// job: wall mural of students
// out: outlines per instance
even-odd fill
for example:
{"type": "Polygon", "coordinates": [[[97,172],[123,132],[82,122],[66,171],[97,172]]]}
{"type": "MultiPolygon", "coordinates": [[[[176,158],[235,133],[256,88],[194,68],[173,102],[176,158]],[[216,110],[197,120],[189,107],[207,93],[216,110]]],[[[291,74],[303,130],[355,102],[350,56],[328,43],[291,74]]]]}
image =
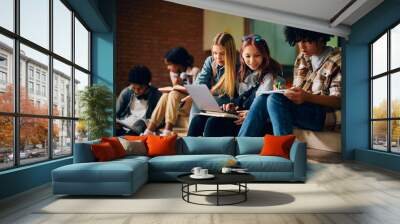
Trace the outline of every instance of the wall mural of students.
{"type": "Polygon", "coordinates": [[[274,135],[283,135],[292,134],[294,126],[304,129],[316,131],[320,131],[324,128],[328,115],[336,109],[340,109],[341,103],[341,50],[338,48],[335,49],[325,45],[332,36],[325,34],[286,26],[285,31],[286,41],[293,46],[297,44],[299,48],[300,52],[294,64],[294,72],[293,87],[287,90],[282,94],[261,95],[255,99],[245,120],[239,132],[239,136],[263,136],[267,131],[266,129],[268,121],[272,123],[274,135]]]}
{"type": "Polygon", "coordinates": [[[243,36],[242,43],[240,50],[240,69],[235,81],[235,86],[238,97],[235,97],[232,101],[233,103],[224,104],[223,107],[224,111],[238,112],[240,119],[217,117],[211,117],[202,115],[198,115],[194,117],[189,127],[188,136],[210,136],[214,137],[223,136],[236,136],[246,116],[247,112],[255,97],[259,96],[264,91],[273,90],[275,85],[285,85],[285,80],[281,77],[282,69],[280,64],[270,56],[269,48],[267,43],[261,36],[252,34],[253,35],[243,36]]]}

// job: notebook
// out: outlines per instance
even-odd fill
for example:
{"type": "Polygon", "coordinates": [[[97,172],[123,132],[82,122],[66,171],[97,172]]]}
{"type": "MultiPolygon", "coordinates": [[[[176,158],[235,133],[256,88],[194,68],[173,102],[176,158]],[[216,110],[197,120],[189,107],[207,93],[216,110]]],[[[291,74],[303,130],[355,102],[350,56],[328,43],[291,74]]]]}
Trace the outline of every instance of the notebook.
{"type": "Polygon", "coordinates": [[[217,102],[212,95],[210,91],[206,85],[185,85],[185,87],[191,97],[192,97],[193,101],[200,110],[201,112],[197,114],[208,116],[221,117],[234,118],[236,119],[240,117],[236,114],[229,113],[222,110],[219,106],[217,102]]]}

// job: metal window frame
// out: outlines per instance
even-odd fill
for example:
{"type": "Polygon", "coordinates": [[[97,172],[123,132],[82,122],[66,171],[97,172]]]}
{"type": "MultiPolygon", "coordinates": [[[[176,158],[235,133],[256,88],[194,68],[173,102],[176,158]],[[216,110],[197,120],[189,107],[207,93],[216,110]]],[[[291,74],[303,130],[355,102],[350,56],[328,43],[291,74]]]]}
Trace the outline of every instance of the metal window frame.
{"type": "Polygon", "coordinates": [[[14,62],[11,69],[13,73],[14,83],[14,91],[13,95],[14,109],[12,112],[0,112],[0,116],[5,116],[12,117],[13,121],[13,147],[14,159],[13,166],[2,169],[0,171],[8,170],[56,159],[59,159],[73,155],[75,139],[75,122],[80,119],[75,116],[75,68],[89,76],[89,81],[88,86],[92,85],[92,80],[91,41],[92,31],[78,14],[72,8],[65,0],[59,0],[71,13],[71,56],[70,60],[54,52],[53,28],[54,24],[53,14],[53,0],[49,0],[49,44],[48,49],[39,45],[20,35],[20,0],[13,0],[13,9],[14,13],[13,18],[13,32],[0,26],[0,34],[13,40],[13,58],[14,62]],[[47,115],[21,113],[20,108],[20,92],[21,88],[20,84],[20,45],[22,44],[48,56],[49,57],[48,72],[48,111],[47,115]],[[21,164],[20,153],[20,127],[21,123],[20,118],[43,118],[48,119],[48,158],[33,163],[21,164]],[[53,88],[53,60],[55,59],[71,67],[71,79],[70,83],[71,101],[71,112],[70,116],[57,116],[53,115],[53,96],[52,92],[53,88]],[[54,151],[52,142],[53,130],[53,124],[55,120],[63,120],[71,122],[71,154],[69,155],[54,157],[53,152],[54,151]],[[81,23],[88,32],[88,68],[86,69],[75,63],[75,17],[81,23]]]}
{"type": "Polygon", "coordinates": [[[370,128],[369,141],[370,150],[381,151],[381,150],[374,149],[373,142],[373,122],[380,121],[386,121],[387,131],[387,137],[386,141],[387,147],[386,153],[399,154],[398,152],[392,152],[392,134],[391,136],[392,129],[392,122],[400,120],[400,117],[392,117],[391,94],[391,79],[394,74],[400,72],[400,68],[391,69],[391,50],[392,52],[391,43],[391,30],[400,24],[400,20],[393,24],[368,44],[369,48],[369,84],[369,111],[369,124],[370,128]],[[386,118],[373,118],[373,106],[372,102],[373,100],[373,89],[374,91],[373,81],[382,77],[386,77],[387,93],[387,111],[386,118]],[[380,38],[387,33],[387,67],[386,71],[380,74],[373,76],[373,44],[380,38]]]}

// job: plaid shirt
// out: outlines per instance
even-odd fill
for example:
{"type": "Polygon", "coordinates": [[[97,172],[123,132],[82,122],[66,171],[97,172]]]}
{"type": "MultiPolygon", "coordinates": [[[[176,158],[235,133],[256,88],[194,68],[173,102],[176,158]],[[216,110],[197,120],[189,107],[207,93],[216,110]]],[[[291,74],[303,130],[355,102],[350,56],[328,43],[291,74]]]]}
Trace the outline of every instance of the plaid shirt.
{"type": "Polygon", "coordinates": [[[342,78],[341,71],[341,48],[335,48],[328,54],[322,62],[320,67],[314,71],[313,71],[311,63],[311,59],[303,54],[299,54],[296,59],[294,66],[294,77],[293,86],[302,88],[305,91],[315,95],[341,96],[341,82],[342,78]]]}

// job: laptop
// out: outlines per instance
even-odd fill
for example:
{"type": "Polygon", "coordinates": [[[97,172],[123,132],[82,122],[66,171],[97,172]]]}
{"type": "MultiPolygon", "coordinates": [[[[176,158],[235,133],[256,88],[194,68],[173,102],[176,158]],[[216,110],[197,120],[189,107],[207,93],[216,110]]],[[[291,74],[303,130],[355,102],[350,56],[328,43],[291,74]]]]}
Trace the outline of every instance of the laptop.
{"type": "Polygon", "coordinates": [[[236,114],[234,114],[223,111],[220,107],[217,102],[211,94],[211,93],[207,86],[202,84],[203,85],[185,85],[185,87],[194,102],[201,112],[197,114],[208,116],[221,117],[234,118],[236,119],[240,117],[236,114]]]}

